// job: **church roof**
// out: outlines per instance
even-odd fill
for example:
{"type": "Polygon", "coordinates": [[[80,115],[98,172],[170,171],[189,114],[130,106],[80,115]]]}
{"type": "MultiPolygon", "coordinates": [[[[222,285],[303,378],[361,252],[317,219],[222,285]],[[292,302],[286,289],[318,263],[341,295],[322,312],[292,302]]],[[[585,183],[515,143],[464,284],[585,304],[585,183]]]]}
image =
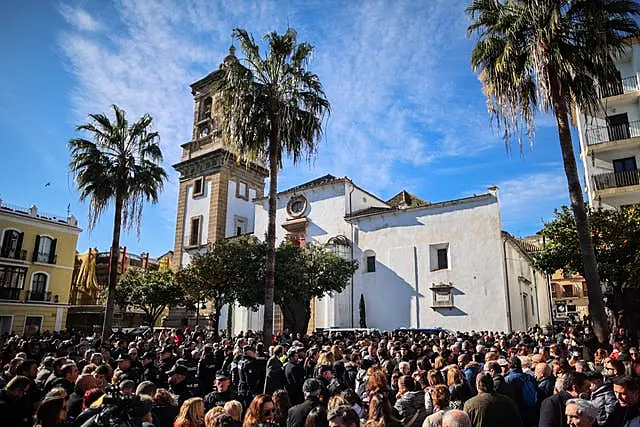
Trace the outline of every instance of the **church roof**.
{"type": "Polygon", "coordinates": [[[330,174],[328,174],[312,180],[294,187],[278,192],[278,194],[297,191],[309,188],[336,182],[340,182],[344,180],[344,178],[338,178],[330,174]]]}
{"type": "Polygon", "coordinates": [[[403,189],[402,191],[387,201],[385,202],[390,206],[394,208],[405,208],[425,206],[430,203],[410,193],[403,189]]]}

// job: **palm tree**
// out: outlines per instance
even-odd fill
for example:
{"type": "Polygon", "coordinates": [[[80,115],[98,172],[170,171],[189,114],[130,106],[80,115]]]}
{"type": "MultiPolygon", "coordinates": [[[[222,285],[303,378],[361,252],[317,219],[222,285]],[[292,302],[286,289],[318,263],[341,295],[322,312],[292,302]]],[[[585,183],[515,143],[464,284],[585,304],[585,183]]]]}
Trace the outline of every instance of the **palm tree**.
{"type": "Polygon", "coordinates": [[[294,163],[305,157],[309,160],[314,156],[322,133],[323,118],[331,111],[318,77],[307,69],[313,47],[306,43],[297,43],[297,34],[291,27],[282,35],[272,32],[264,36],[269,48],[265,58],[261,57],[258,46],[251,35],[239,28],[233,31],[233,37],[238,41],[245,57],[243,66],[232,53],[225,61],[222,75],[213,90],[220,131],[224,141],[233,149],[238,157],[246,162],[267,160],[270,174],[269,187],[267,245],[267,260],[265,286],[265,311],[263,329],[265,343],[271,342],[273,331],[273,309],[275,273],[276,202],[278,170],[282,167],[283,154],[291,157],[294,163]]]}
{"type": "Polygon", "coordinates": [[[112,122],[105,114],[89,114],[90,122],[76,127],[76,131],[87,131],[92,134],[92,141],[82,138],[76,138],[69,141],[68,145],[71,152],[69,167],[74,174],[81,201],[89,200],[89,227],[93,228],[99,218],[113,201],[115,209],[108,288],[107,304],[103,326],[103,335],[107,337],[111,330],[112,325],[118,267],[121,227],[131,229],[135,223],[139,236],[143,206],[145,201],[155,203],[167,177],[165,170],[160,165],[162,158],[158,133],[149,131],[153,118],[147,114],[131,125],[127,121],[125,112],[117,106],[112,105],[116,119],[112,122]]]}
{"type": "Polygon", "coordinates": [[[640,8],[634,1],[620,0],[474,0],[467,9],[472,21],[467,35],[477,34],[478,39],[472,51],[471,62],[473,70],[478,73],[486,95],[489,112],[503,131],[507,146],[514,136],[521,144],[523,131],[533,138],[535,111],[538,107],[544,112],[552,111],[556,120],[571,204],[575,216],[589,298],[589,310],[593,320],[594,330],[601,344],[608,340],[608,327],[591,236],[574,154],[569,122],[576,108],[590,115],[601,110],[596,86],[614,82],[616,78],[614,60],[630,43],[629,37],[638,35],[638,27],[633,17],[640,15],[640,8]]]}

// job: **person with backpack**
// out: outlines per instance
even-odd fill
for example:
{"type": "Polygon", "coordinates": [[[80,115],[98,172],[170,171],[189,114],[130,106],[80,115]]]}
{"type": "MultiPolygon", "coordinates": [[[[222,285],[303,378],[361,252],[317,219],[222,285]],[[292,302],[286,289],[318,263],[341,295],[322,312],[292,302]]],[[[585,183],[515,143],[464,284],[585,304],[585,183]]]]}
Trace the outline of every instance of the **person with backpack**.
{"type": "Polygon", "coordinates": [[[504,376],[505,383],[509,386],[510,396],[518,408],[524,427],[532,427],[535,425],[537,406],[537,385],[534,378],[530,375],[523,373],[520,358],[517,356],[513,356],[509,359],[510,371],[504,376]]]}

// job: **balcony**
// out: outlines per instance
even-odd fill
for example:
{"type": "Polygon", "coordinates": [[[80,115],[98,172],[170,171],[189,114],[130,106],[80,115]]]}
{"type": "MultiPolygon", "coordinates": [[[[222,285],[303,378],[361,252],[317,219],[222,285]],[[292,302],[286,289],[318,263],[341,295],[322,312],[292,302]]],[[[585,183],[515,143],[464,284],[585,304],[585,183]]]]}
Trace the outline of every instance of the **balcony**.
{"type": "Polygon", "coordinates": [[[0,253],[0,257],[10,259],[24,261],[26,261],[27,254],[27,250],[8,250],[8,251],[0,253]]]}
{"type": "Polygon", "coordinates": [[[608,142],[619,141],[637,137],[640,137],[640,121],[632,121],[632,122],[615,125],[612,125],[600,127],[587,128],[586,135],[587,146],[592,146],[608,142]]]}
{"type": "Polygon", "coordinates": [[[593,177],[594,186],[596,191],[632,186],[640,184],[640,170],[631,170],[633,171],[613,172],[595,175],[593,177]]]}
{"type": "Polygon", "coordinates": [[[57,262],[57,253],[50,257],[50,254],[46,253],[37,253],[33,260],[33,262],[49,264],[56,264],[57,262]]]}
{"type": "Polygon", "coordinates": [[[21,289],[17,288],[0,288],[0,299],[9,300],[19,300],[20,298],[21,289]]]}
{"type": "Polygon", "coordinates": [[[618,82],[602,86],[601,86],[600,90],[600,94],[602,98],[617,96],[630,93],[635,92],[640,90],[640,86],[637,75],[621,78],[618,82]]]}
{"type": "Polygon", "coordinates": [[[28,291],[29,290],[25,291],[25,301],[47,302],[51,302],[52,293],[50,292],[40,292],[28,291]]]}

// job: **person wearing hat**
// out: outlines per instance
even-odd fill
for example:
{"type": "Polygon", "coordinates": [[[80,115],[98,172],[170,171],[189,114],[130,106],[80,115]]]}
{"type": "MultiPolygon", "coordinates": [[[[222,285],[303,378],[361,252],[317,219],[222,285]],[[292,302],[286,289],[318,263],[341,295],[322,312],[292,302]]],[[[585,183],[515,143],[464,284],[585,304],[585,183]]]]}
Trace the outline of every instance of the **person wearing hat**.
{"type": "Polygon", "coordinates": [[[207,394],[213,391],[216,374],[216,360],[212,345],[205,345],[197,365],[197,371],[196,375],[198,379],[200,388],[203,394],[207,394]]]}
{"type": "Polygon", "coordinates": [[[251,346],[247,345],[243,347],[243,356],[238,362],[237,366],[238,374],[238,396],[243,399],[244,403],[250,403],[254,396],[260,392],[258,386],[260,382],[259,374],[257,369],[254,350],[251,346]]]}
{"type": "Polygon", "coordinates": [[[155,365],[155,353],[151,351],[148,351],[143,354],[142,359],[142,372],[141,381],[150,381],[157,385],[161,382],[159,369],[155,365]]]}
{"type": "Polygon", "coordinates": [[[238,397],[236,392],[231,389],[231,381],[227,374],[223,372],[216,373],[215,382],[215,390],[207,394],[204,398],[206,411],[208,411],[212,408],[218,406],[223,407],[228,401],[237,400],[238,397]]]}
{"type": "Polygon", "coordinates": [[[304,402],[298,405],[291,407],[288,413],[287,420],[287,427],[304,427],[306,422],[307,417],[312,410],[314,408],[321,405],[320,396],[323,386],[319,379],[311,378],[305,381],[303,385],[303,391],[305,399],[304,402]]]}
{"type": "Polygon", "coordinates": [[[128,353],[122,353],[116,361],[117,363],[117,367],[113,374],[114,383],[127,379],[132,380],[137,383],[139,379],[136,372],[131,369],[131,358],[128,353]]]}
{"type": "Polygon", "coordinates": [[[184,401],[194,396],[191,390],[188,386],[187,375],[188,377],[188,369],[184,366],[176,363],[171,370],[167,372],[169,385],[169,391],[177,397],[179,406],[181,406],[184,401]]]}

